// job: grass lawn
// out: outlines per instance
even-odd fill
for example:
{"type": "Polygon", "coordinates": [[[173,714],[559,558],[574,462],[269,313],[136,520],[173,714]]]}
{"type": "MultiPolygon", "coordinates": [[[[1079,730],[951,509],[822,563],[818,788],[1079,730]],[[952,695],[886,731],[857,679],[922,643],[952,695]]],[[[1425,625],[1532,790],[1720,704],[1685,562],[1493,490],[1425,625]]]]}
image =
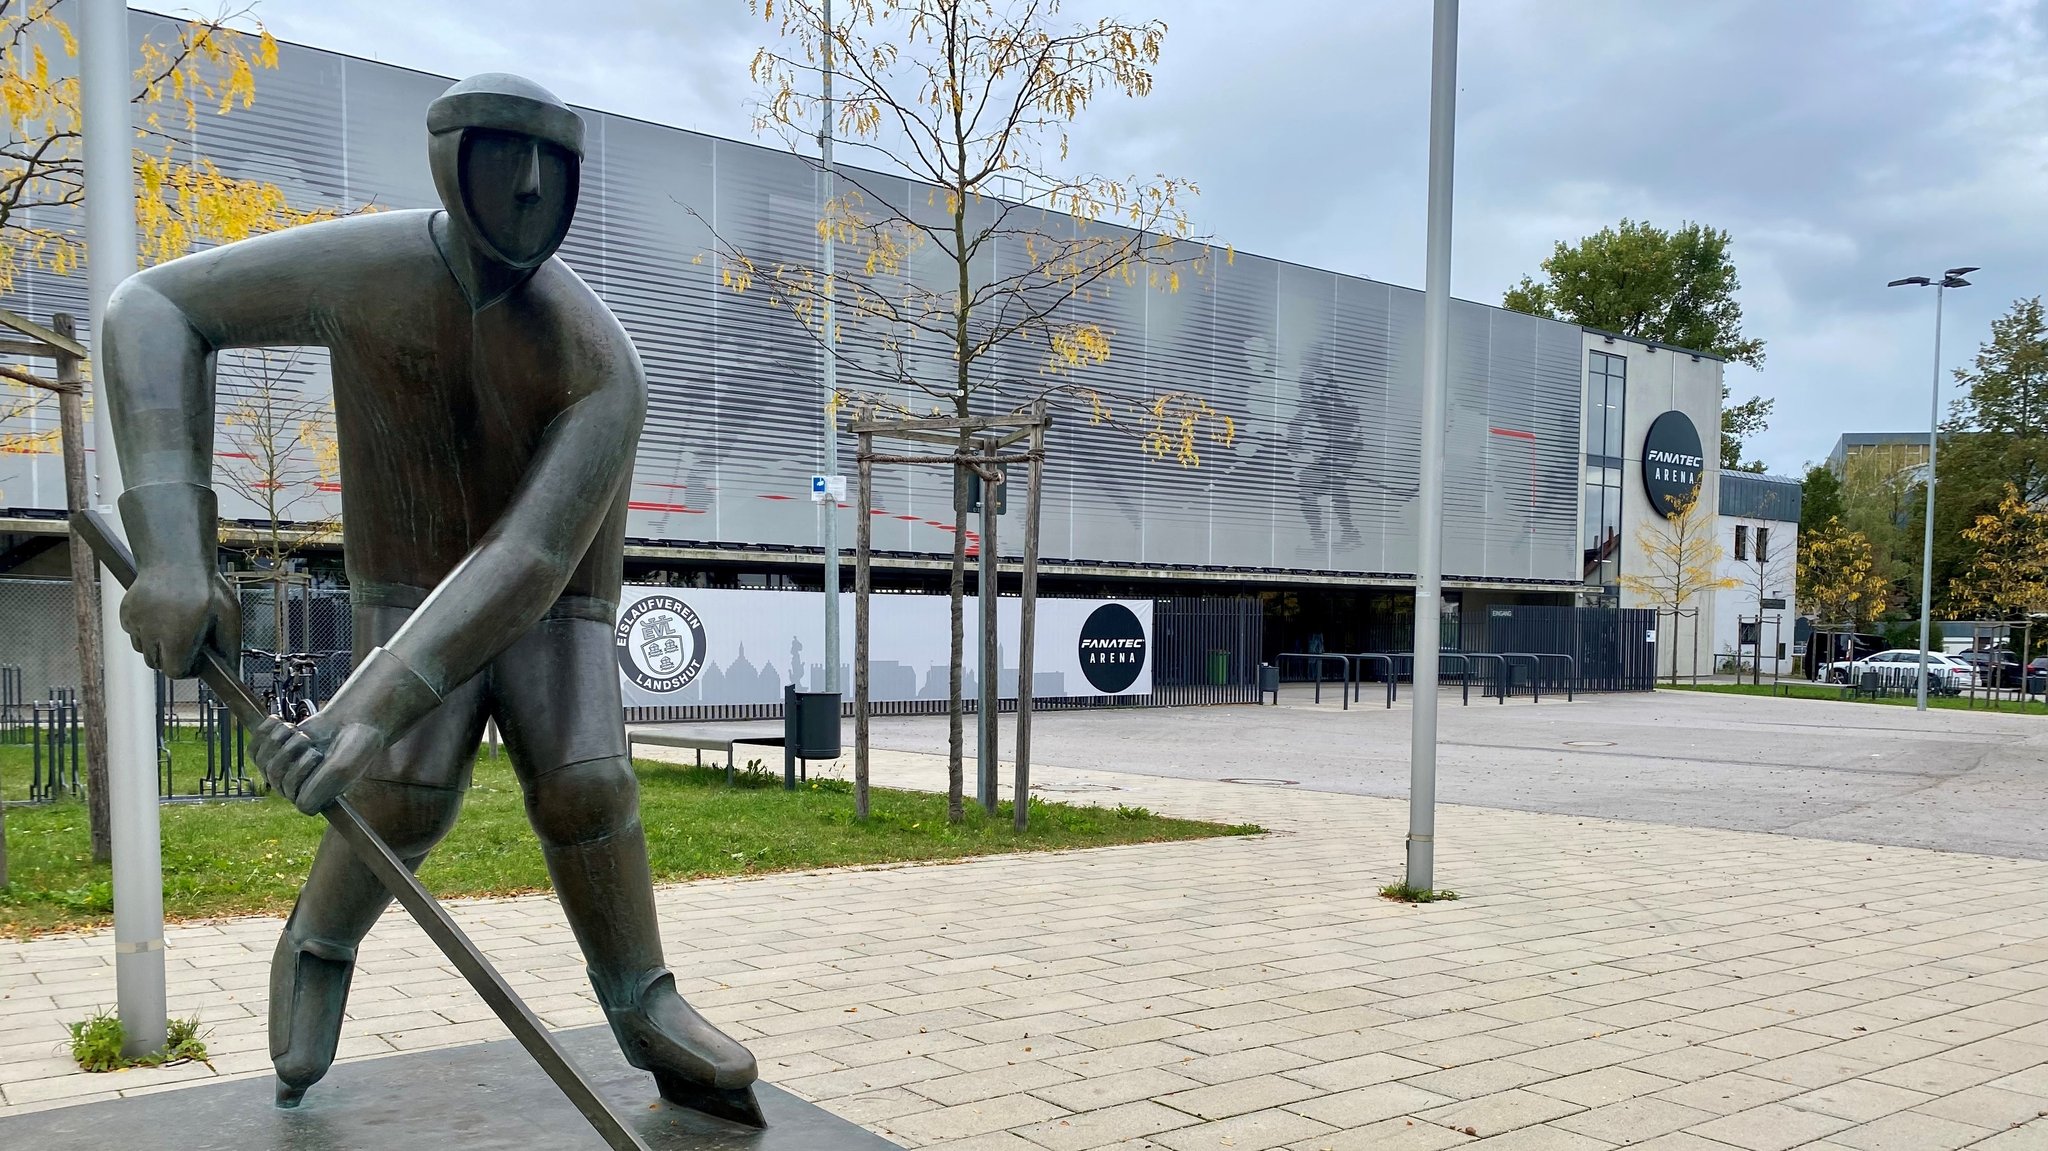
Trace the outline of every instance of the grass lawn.
{"type": "MultiPolygon", "coordinates": [[[[1080,806],[1033,801],[1030,831],[1015,835],[1008,803],[991,818],[970,801],[965,823],[947,825],[944,795],[874,789],[868,823],[855,823],[850,783],[816,780],[794,793],[781,790],[779,769],[726,784],[723,770],[638,761],[642,810],[656,879],[666,881],[845,865],[950,859],[1018,851],[1050,850],[1258,833],[1261,829],[1165,818],[1141,808],[1080,806]]],[[[275,798],[172,804],[162,807],[165,916],[171,920],[288,911],[325,824],[275,798]]],[[[0,933],[18,936],[108,924],[112,911],[109,869],[91,863],[85,806],[71,802],[32,806],[11,803],[5,815],[11,885],[0,890],[0,933]]],[[[425,886],[440,896],[497,895],[544,890],[549,882],[507,760],[479,756],[472,790],[456,828],[421,869],[425,886]]],[[[0,795],[26,796],[31,762],[27,746],[0,745],[0,795]]]]}
{"type": "MultiPolygon", "coordinates": [[[[1841,685],[1788,681],[1776,693],[1769,683],[1759,685],[1719,683],[1691,685],[1658,682],[1657,689],[1762,696],[1781,694],[1787,687],[1791,698],[1863,703],[1912,707],[1916,705],[1915,695],[1911,692],[1875,698],[1859,697],[1852,701],[1844,697],[1841,685]]],[[[2048,707],[2031,699],[2023,705],[2008,697],[1994,703],[1981,695],[1973,701],[1968,695],[1954,697],[1930,695],[1928,702],[1930,708],[1962,710],[1999,711],[2010,713],[2048,714],[2048,707]]]]}

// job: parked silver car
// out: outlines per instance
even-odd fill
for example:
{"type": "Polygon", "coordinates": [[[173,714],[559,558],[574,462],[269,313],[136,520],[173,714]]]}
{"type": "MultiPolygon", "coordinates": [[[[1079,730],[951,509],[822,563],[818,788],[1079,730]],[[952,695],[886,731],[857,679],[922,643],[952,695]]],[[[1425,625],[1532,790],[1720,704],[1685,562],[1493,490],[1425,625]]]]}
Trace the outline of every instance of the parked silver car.
{"type": "MultiPolygon", "coordinates": [[[[1834,676],[1837,682],[1859,683],[1865,672],[1875,673],[1885,686],[1917,686],[1922,652],[1916,649],[1891,649],[1875,653],[1851,663],[1835,665],[1834,676]]],[[[1929,653],[1927,659],[1930,689],[1951,692],[1974,688],[1979,682],[1977,671],[1964,661],[1942,653],[1929,653]]]]}

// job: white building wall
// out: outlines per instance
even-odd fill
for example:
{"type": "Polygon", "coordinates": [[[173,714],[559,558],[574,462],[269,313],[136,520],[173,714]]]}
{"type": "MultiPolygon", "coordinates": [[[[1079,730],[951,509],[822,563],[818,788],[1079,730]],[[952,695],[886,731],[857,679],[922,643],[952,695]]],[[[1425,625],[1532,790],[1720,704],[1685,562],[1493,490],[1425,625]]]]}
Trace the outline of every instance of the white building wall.
{"type": "MultiPolygon", "coordinates": [[[[1643,484],[1643,443],[1652,422],[1666,411],[1677,410],[1688,416],[1700,436],[1705,461],[1700,496],[1704,514],[1712,520],[1718,509],[1720,418],[1723,362],[1716,358],[1592,330],[1583,331],[1583,351],[1623,356],[1628,361],[1624,418],[1623,493],[1620,559],[1622,573],[1641,572],[1646,565],[1640,537],[1645,525],[1662,522],[1643,484]]],[[[1679,675],[1712,673],[1722,603],[1713,595],[1700,595],[1684,606],[1700,614],[1674,622],[1667,619],[1660,633],[1659,672],[1669,674],[1675,658],[1679,675]]],[[[1654,605],[1623,587],[1619,601],[1622,607],[1649,607],[1654,605]]]]}
{"type": "Polygon", "coordinates": [[[1792,657],[1795,622],[1799,614],[1795,593],[1798,521],[1720,515],[1716,517],[1717,541],[1724,551],[1719,574],[1738,583],[1733,587],[1713,592],[1714,662],[1717,671],[1730,667],[1740,654],[1740,668],[1747,673],[1755,663],[1756,652],[1739,648],[1740,619],[1762,617],[1761,638],[1764,648],[1761,671],[1764,676],[1792,673],[1798,662],[1792,657]],[[1754,559],[1754,543],[1758,527],[1768,529],[1768,557],[1760,566],[1754,559]],[[1736,527],[1748,528],[1750,560],[1736,559],[1736,527]],[[1784,608],[1763,609],[1761,599],[1783,599],[1784,608]],[[1776,656],[1779,643],[1783,649],[1782,661],[1776,656]]]}

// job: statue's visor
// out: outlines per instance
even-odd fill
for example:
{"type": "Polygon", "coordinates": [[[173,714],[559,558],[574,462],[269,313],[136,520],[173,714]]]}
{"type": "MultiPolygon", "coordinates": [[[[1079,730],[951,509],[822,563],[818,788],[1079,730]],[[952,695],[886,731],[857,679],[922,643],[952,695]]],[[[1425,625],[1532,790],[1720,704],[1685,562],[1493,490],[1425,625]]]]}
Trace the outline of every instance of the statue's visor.
{"type": "Polygon", "coordinates": [[[471,128],[489,129],[524,135],[558,145],[579,158],[583,155],[584,123],[576,113],[565,107],[543,103],[522,96],[490,92],[465,92],[440,97],[430,104],[427,117],[428,131],[434,135],[471,128]]]}

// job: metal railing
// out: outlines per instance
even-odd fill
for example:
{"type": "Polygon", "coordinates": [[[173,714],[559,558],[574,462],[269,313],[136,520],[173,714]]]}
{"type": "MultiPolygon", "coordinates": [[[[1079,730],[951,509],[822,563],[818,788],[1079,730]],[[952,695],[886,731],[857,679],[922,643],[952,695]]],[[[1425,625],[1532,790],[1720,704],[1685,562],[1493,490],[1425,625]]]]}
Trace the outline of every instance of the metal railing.
{"type": "Polygon", "coordinates": [[[1290,652],[1275,656],[1277,667],[1287,660],[1296,660],[1308,663],[1314,670],[1315,702],[1320,704],[1320,691],[1323,681],[1322,668],[1326,663],[1334,661],[1340,668],[1338,683],[1340,696],[1344,709],[1348,710],[1350,699],[1350,676],[1351,662],[1347,656],[1325,653],[1290,652]]]}

